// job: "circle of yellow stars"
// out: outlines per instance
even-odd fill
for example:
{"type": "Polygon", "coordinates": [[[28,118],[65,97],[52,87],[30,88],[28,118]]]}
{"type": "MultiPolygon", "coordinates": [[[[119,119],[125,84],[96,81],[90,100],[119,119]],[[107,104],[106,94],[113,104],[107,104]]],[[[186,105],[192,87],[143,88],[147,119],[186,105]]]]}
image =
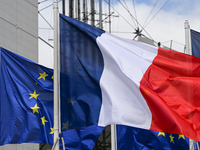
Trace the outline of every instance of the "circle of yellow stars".
{"type": "MultiPolygon", "coordinates": [[[[37,99],[40,94],[37,94],[36,90],[35,89],[33,93],[29,93],[30,96],[29,99],[35,98],[33,99],[37,100],[37,99]]],[[[37,102],[34,107],[29,107],[32,109],[33,113],[33,114],[38,113],[39,115],[39,111],[37,111],[41,108],[37,106],[37,102]]],[[[44,73],[39,73],[40,77],[39,76],[38,81],[39,79],[43,79],[45,82],[45,78],[49,75],[45,73],[47,72],[42,72],[44,73]]],[[[46,126],[45,125],[45,123],[48,122],[45,118],[45,116],[43,116],[42,118],[41,116],[42,125],[46,126]]],[[[48,134],[54,134],[54,127],[49,129],[51,129],[51,132],[48,134]]],[[[52,78],[53,80],[53,75],[52,78]]]]}

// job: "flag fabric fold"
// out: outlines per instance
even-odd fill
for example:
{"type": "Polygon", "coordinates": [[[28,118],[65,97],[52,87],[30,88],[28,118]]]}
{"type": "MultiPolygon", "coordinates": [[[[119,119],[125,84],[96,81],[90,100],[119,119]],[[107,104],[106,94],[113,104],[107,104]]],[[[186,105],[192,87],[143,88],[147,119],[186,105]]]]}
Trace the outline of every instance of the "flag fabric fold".
{"type": "Polygon", "coordinates": [[[60,38],[61,72],[61,119],[62,123],[68,123],[68,128],[62,127],[62,131],[74,128],[78,128],[93,125],[105,126],[111,124],[118,124],[169,133],[184,135],[199,142],[200,138],[200,126],[199,121],[200,111],[199,107],[200,103],[198,100],[200,96],[199,90],[200,88],[200,59],[189,55],[152,46],[132,40],[124,39],[113,35],[79,21],[73,19],[60,14],[60,38]]]}
{"type": "MultiPolygon", "coordinates": [[[[53,135],[54,131],[53,116],[53,70],[37,64],[31,61],[11,52],[4,49],[5,48],[0,48],[0,89],[0,108],[1,106],[0,114],[0,145],[10,144],[29,143],[47,143],[53,146],[53,135]]],[[[62,133],[62,137],[64,137],[65,145],[67,149],[79,150],[84,149],[91,149],[95,146],[96,141],[103,130],[104,129],[101,127],[92,126],[84,129],[79,129],[67,131],[62,133]]],[[[62,142],[60,142],[60,146],[62,149],[62,142]]]]}

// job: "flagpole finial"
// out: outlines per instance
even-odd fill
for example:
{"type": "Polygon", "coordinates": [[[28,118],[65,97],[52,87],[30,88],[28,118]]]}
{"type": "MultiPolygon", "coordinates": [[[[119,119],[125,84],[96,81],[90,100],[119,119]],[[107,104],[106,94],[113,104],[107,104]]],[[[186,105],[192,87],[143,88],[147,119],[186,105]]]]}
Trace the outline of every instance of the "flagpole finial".
{"type": "Polygon", "coordinates": [[[185,29],[190,29],[189,23],[188,20],[185,20],[185,29]]]}
{"type": "Polygon", "coordinates": [[[192,54],[191,49],[191,40],[190,36],[191,38],[190,32],[190,28],[188,20],[185,20],[184,27],[185,25],[185,53],[191,55],[192,54]]]}

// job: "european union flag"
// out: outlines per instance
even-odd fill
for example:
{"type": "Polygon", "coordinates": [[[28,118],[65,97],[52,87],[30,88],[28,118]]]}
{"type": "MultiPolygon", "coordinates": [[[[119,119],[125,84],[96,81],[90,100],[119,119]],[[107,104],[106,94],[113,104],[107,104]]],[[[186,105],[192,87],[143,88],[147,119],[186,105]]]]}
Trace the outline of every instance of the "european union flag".
{"type": "Polygon", "coordinates": [[[126,126],[118,125],[117,128],[117,146],[118,150],[126,150],[124,149],[131,150],[189,150],[189,139],[183,135],[170,134],[162,132],[158,132],[149,130],[147,130],[136,128],[126,126]]]}
{"type": "MultiPolygon", "coordinates": [[[[16,54],[15,54],[0,47],[0,58],[1,66],[0,75],[0,114],[0,145],[9,144],[15,144],[28,142],[29,143],[47,143],[53,145],[54,124],[53,121],[53,70],[37,64],[16,54]]],[[[64,138],[66,148],[74,150],[81,149],[92,149],[96,142],[96,141],[103,130],[103,128],[93,126],[83,129],[72,130],[64,132],[60,135],[64,138]]],[[[63,144],[60,142],[61,146],[63,144]]]]}
{"type": "Polygon", "coordinates": [[[1,57],[0,85],[0,91],[1,119],[1,135],[0,144],[2,145],[6,144],[27,142],[40,143],[52,143],[53,135],[53,118],[52,114],[53,102],[53,86],[52,81],[53,71],[37,64],[31,61],[13,53],[1,48],[1,57]]]}

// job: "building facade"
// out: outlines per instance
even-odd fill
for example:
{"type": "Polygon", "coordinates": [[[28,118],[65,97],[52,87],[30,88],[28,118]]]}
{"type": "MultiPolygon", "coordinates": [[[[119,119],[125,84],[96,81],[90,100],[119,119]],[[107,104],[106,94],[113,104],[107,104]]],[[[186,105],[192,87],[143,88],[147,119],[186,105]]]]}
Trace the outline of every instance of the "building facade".
{"type": "MultiPolygon", "coordinates": [[[[38,62],[38,0],[0,0],[0,47],[2,47],[6,49],[16,53],[29,59],[35,62],[38,62]]],[[[0,146],[0,150],[39,150],[39,144],[25,143],[21,144],[10,144],[2,146],[0,146]]]]}
{"type": "Polygon", "coordinates": [[[35,62],[38,62],[38,1],[36,0],[0,0],[0,46],[4,48],[14,52],[31,60],[35,62]]]}

